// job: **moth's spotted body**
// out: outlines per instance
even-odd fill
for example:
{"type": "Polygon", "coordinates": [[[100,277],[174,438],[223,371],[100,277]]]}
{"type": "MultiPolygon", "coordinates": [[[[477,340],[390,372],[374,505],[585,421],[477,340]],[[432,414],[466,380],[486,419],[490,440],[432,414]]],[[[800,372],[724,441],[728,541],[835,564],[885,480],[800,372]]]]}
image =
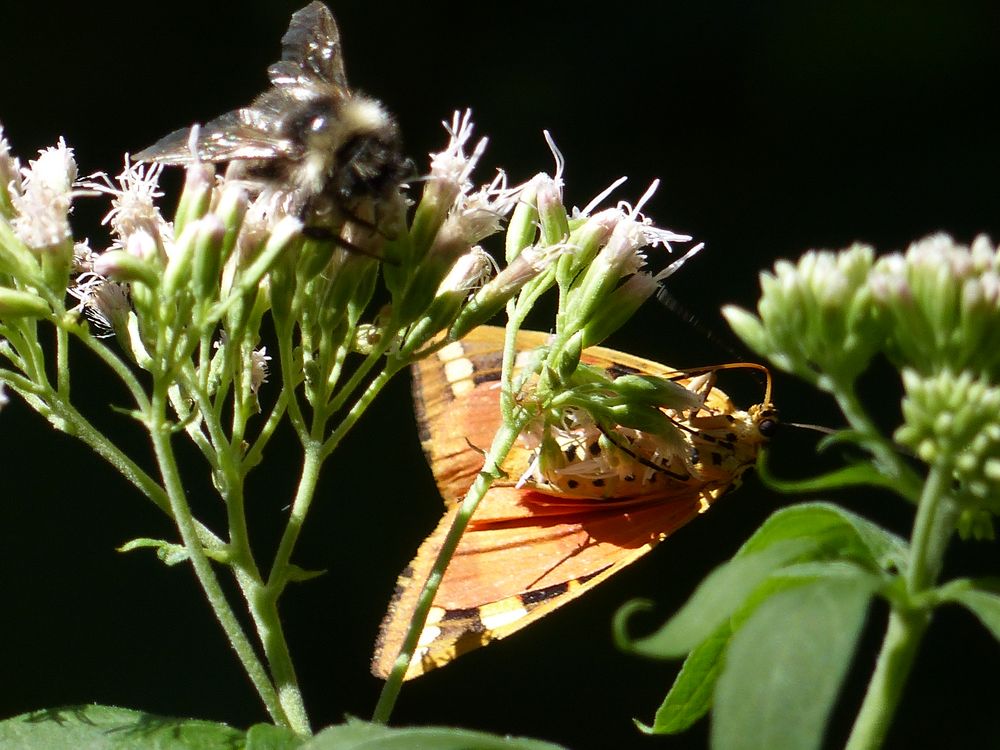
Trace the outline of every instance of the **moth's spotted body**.
{"type": "MultiPolygon", "coordinates": [[[[542,462],[538,435],[523,434],[502,467],[509,479],[495,483],[481,502],[446,572],[406,677],[412,678],[452,660],[463,653],[510,634],[588,590],[638,558],[679,527],[706,510],[719,496],[737,484],[776,424],[777,414],[768,402],[741,412],[714,384],[714,369],[687,373],[597,346],[583,352],[582,362],[613,377],[644,374],[670,379],[686,390],[688,405],[665,412],[678,428],[676,437],[659,436],[619,427],[609,432],[582,412],[567,411],[554,434],[558,449],[547,452],[542,462]]],[[[448,346],[414,366],[414,396],[421,439],[448,511],[401,577],[379,636],[372,671],[383,678],[390,672],[425,580],[454,518],[454,511],[483,465],[483,453],[500,425],[499,398],[503,330],[487,326],[448,346]]],[[[520,332],[516,368],[526,368],[546,341],[545,333],[520,332]]]]}

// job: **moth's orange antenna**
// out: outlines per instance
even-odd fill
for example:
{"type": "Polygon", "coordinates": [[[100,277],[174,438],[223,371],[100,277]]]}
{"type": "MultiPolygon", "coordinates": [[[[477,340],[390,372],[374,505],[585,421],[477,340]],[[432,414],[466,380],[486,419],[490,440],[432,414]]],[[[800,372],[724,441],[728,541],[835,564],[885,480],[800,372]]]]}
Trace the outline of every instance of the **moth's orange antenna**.
{"type": "Polygon", "coordinates": [[[772,384],[772,379],[770,371],[767,367],[758,363],[748,362],[735,362],[717,365],[678,370],[678,377],[687,377],[693,375],[708,373],[715,373],[722,370],[735,369],[749,369],[763,372],[765,376],[765,391],[762,403],[767,404],[771,404],[772,384]]]}
{"type": "Polygon", "coordinates": [[[764,398],[762,403],[767,404],[771,404],[772,386],[772,377],[770,371],[766,366],[756,363],[729,363],[731,364],[720,365],[717,369],[751,369],[763,372],[765,376],[765,389],[764,398]]]}

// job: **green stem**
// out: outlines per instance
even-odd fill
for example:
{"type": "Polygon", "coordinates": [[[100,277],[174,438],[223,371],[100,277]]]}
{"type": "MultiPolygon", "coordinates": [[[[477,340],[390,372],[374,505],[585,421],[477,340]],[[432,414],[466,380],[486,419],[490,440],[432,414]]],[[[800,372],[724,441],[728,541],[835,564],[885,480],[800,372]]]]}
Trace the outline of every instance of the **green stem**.
{"type": "Polygon", "coordinates": [[[276,599],[287,582],[287,572],[292,554],[314,496],[323,460],[322,447],[318,441],[307,441],[302,444],[304,452],[302,470],[289,518],[277,550],[266,585],[276,599]]]}
{"type": "Polygon", "coordinates": [[[215,615],[273,720],[277,723],[291,727],[294,731],[304,734],[309,732],[308,724],[292,724],[266,671],[258,658],[226,599],[198,537],[197,527],[191,514],[170,442],[170,431],[166,418],[166,386],[158,382],[154,387],[147,418],[156,458],[162,474],[173,517],[190,558],[197,578],[215,615]]]}
{"type": "Polygon", "coordinates": [[[434,599],[447,567],[474,512],[494,480],[502,462],[509,452],[525,424],[511,424],[505,423],[495,435],[484,465],[466,496],[444,541],[422,590],[399,654],[382,690],[373,715],[373,722],[386,723],[392,712],[434,599]]]}
{"type": "Polygon", "coordinates": [[[851,427],[866,438],[866,446],[874,457],[876,468],[898,484],[898,492],[914,502],[921,495],[922,482],[915,472],[905,463],[889,441],[885,439],[871,420],[857,397],[852,383],[835,383],[831,391],[851,427]]]}
{"type": "MultiPolygon", "coordinates": [[[[0,377],[19,393],[32,407],[41,412],[50,411],[66,425],[65,431],[80,440],[103,458],[168,516],[173,517],[169,499],[161,486],[101,432],[97,430],[70,404],[61,401],[51,391],[43,392],[43,388],[15,373],[0,369],[0,377]]],[[[196,523],[197,535],[202,544],[209,549],[220,550],[225,546],[220,538],[200,523],[196,523]]]]}
{"type": "Polygon", "coordinates": [[[302,469],[290,515],[272,565],[266,584],[253,590],[247,598],[267,660],[271,668],[282,704],[294,728],[302,726],[308,731],[308,719],[293,663],[277,607],[277,601],[289,580],[290,559],[314,496],[323,459],[319,442],[305,442],[302,469]]]}
{"type": "Polygon", "coordinates": [[[281,395],[286,398],[287,413],[294,429],[301,442],[306,443],[309,438],[309,431],[296,394],[296,390],[301,380],[292,375],[301,371],[301,363],[297,363],[294,355],[293,334],[292,326],[281,324],[277,320],[275,324],[278,344],[278,355],[282,385],[281,395]]]}
{"type": "Polygon", "coordinates": [[[106,346],[89,334],[80,334],[77,339],[82,343],[103,361],[119,378],[128,389],[138,408],[143,411],[148,409],[148,399],[143,387],[128,366],[106,346]]]}
{"type": "Polygon", "coordinates": [[[277,595],[265,587],[258,587],[254,590],[260,595],[247,599],[253,611],[254,621],[277,687],[280,702],[288,716],[291,726],[303,735],[302,727],[309,732],[309,721],[300,687],[277,605],[277,595]]]}
{"type": "Polygon", "coordinates": [[[68,402],[70,398],[69,343],[68,332],[63,327],[59,326],[56,330],[57,345],[56,352],[57,392],[62,399],[68,402]]]}
{"type": "MultiPolygon", "coordinates": [[[[327,412],[331,414],[339,410],[372,369],[382,358],[398,334],[398,330],[390,320],[383,332],[381,341],[366,357],[353,373],[348,381],[339,391],[334,394],[326,408],[327,412]]],[[[365,396],[359,397],[359,403],[365,396]]]]}
{"type": "MultiPolygon", "coordinates": [[[[847,750],[873,750],[883,745],[925,631],[930,621],[931,611],[923,609],[910,609],[894,604],[873,675],[847,745],[847,750]]],[[[957,507],[949,493],[952,473],[949,467],[934,467],[930,472],[923,488],[911,537],[910,562],[904,577],[908,601],[913,602],[922,593],[935,585],[942,566],[944,553],[956,523],[957,507]]]]}
{"type": "Polygon", "coordinates": [[[855,722],[845,750],[873,750],[882,747],[901,696],[929,618],[927,614],[905,614],[895,610],[890,615],[887,629],[873,674],[861,708],[855,722]]]}
{"type": "Polygon", "coordinates": [[[286,390],[282,389],[257,437],[246,452],[241,463],[241,474],[245,474],[249,468],[260,462],[264,450],[284,416],[289,398],[286,390]]]}
{"type": "Polygon", "coordinates": [[[906,573],[907,591],[914,596],[936,585],[937,579],[940,574],[946,549],[957,522],[959,509],[951,493],[953,472],[951,466],[932,468],[925,483],[923,495],[919,503],[910,542],[910,566],[906,573]]]}
{"type": "MultiPolygon", "coordinates": [[[[325,458],[334,450],[393,376],[406,366],[407,362],[391,359],[386,364],[384,368],[369,384],[337,427],[323,443],[322,454],[325,458]]],[[[334,408],[331,404],[326,413],[330,414],[334,413],[334,408]]]]}
{"type": "MultiPolygon", "coordinates": [[[[101,456],[123,476],[144,494],[159,508],[168,515],[172,514],[169,499],[161,486],[130,458],[126,455],[100,431],[95,429],[71,404],[58,400],[49,402],[54,412],[72,428],[72,434],[101,456]]],[[[204,544],[207,541],[199,535],[204,544]]]]}

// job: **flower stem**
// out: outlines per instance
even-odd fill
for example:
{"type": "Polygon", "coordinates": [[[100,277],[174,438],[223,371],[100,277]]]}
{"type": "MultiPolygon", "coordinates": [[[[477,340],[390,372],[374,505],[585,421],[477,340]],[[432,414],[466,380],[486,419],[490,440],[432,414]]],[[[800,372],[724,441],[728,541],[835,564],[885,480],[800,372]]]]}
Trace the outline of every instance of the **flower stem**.
{"type": "Polygon", "coordinates": [[[305,734],[309,732],[308,725],[292,724],[264,667],[258,658],[226,599],[198,537],[197,528],[187,503],[183,486],[170,442],[171,431],[166,421],[167,387],[163,382],[155,384],[147,418],[147,424],[152,440],[156,458],[162,474],[172,514],[192,563],[197,578],[217,619],[222,627],[246,672],[275,723],[291,727],[294,731],[305,734]]]}
{"type": "Polygon", "coordinates": [[[387,723],[393,709],[435,596],[442,580],[446,569],[473,514],[492,483],[500,465],[509,452],[524,425],[505,423],[495,435],[484,465],[484,470],[480,471],[457,512],[454,522],[444,541],[422,590],[399,654],[383,688],[373,714],[373,722],[387,723]]]}
{"type": "Polygon", "coordinates": [[[865,445],[874,457],[876,468],[897,483],[898,493],[914,502],[920,496],[922,483],[913,470],[907,465],[874,425],[858,399],[852,383],[835,383],[830,391],[836,399],[839,407],[853,429],[865,437],[866,441],[865,445]]]}
{"type": "Polygon", "coordinates": [[[257,586],[256,591],[262,593],[247,600],[254,611],[254,617],[260,639],[277,688],[280,703],[288,717],[290,726],[300,734],[310,733],[310,725],[304,702],[278,609],[276,597],[264,588],[257,586]]]}
{"type": "MultiPolygon", "coordinates": [[[[847,750],[873,750],[882,746],[899,702],[921,641],[931,618],[930,610],[912,609],[894,604],[876,666],[847,744],[847,750]]],[[[949,468],[933,467],[929,474],[923,488],[911,537],[910,561],[905,576],[907,599],[912,602],[923,592],[934,585],[941,569],[943,556],[957,519],[957,509],[950,495],[951,473],[949,468]]]]}

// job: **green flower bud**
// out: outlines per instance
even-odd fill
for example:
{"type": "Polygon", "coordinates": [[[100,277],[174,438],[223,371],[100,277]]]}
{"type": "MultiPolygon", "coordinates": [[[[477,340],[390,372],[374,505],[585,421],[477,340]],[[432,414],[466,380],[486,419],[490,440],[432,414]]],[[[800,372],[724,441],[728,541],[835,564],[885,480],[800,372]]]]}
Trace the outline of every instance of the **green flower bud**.
{"type": "Polygon", "coordinates": [[[399,319],[405,323],[412,322],[426,310],[436,296],[441,284],[457,261],[469,251],[470,246],[464,237],[449,230],[450,224],[446,223],[436,238],[431,248],[416,270],[403,299],[398,308],[399,319]]]}
{"type": "Polygon", "coordinates": [[[181,194],[175,214],[174,225],[175,236],[181,236],[189,224],[205,216],[209,209],[211,202],[214,183],[215,171],[213,164],[198,161],[194,161],[187,167],[185,184],[181,194]]]}
{"type": "Polygon", "coordinates": [[[679,411],[701,407],[702,399],[697,393],[668,379],[649,375],[628,374],[617,378],[613,382],[613,388],[626,403],[637,403],[679,411]]]}
{"type": "Polygon", "coordinates": [[[335,254],[328,267],[330,278],[321,301],[321,315],[324,326],[335,326],[347,312],[349,302],[358,292],[369,269],[379,263],[374,259],[352,253],[340,248],[335,254]]]}
{"type": "Polygon", "coordinates": [[[562,201],[561,191],[555,181],[551,179],[539,180],[536,196],[538,214],[541,230],[541,243],[548,245],[554,245],[566,240],[570,233],[567,213],[562,201]]]}
{"type": "Polygon", "coordinates": [[[566,250],[565,246],[549,247],[532,246],[525,249],[490,281],[480,289],[459,315],[449,334],[450,338],[457,340],[477,326],[485,323],[502,309],[506,303],[528,283],[550,268],[554,260],[566,250]]]}
{"type": "Polygon", "coordinates": [[[264,277],[279,258],[292,252],[297,251],[300,245],[302,224],[299,220],[292,217],[285,217],[274,227],[261,252],[245,269],[239,282],[244,289],[256,289],[264,277]]]}
{"type": "Polygon", "coordinates": [[[959,501],[976,508],[984,508],[995,514],[1000,512],[1000,388],[968,372],[956,374],[946,370],[927,377],[913,369],[907,368],[902,372],[905,391],[902,407],[903,423],[896,431],[894,437],[900,443],[914,450],[921,460],[953,475],[957,484],[959,501]]]}
{"type": "Polygon", "coordinates": [[[495,261],[480,246],[476,246],[457,260],[437,290],[437,294],[424,315],[413,327],[400,351],[400,356],[407,357],[424,345],[437,333],[447,328],[454,322],[471,291],[482,285],[495,265],[495,261]]]}
{"type": "Polygon", "coordinates": [[[300,256],[300,267],[298,273],[300,280],[310,280],[326,269],[337,251],[344,252],[334,241],[328,241],[305,240],[303,244],[300,256]]]}
{"type": "Polygon", "coordinates": [[[823,388],[830,389],[828,378],[850,382],[864,370],[882,343],[882,335],[875,316],[866,280],[873,263],[873,249],[867,246],[856,245],[837,254],[829,251],[808,251],[795,265],[783,260],[776,262],[773,273],[762,273],[760,277],[762,295],[758,305],[758,318],[738,308],[727,306],[722,312],[738,336],[757,353],[769,359],[779,367],[823,388]]]}
{"type": "Polygon", "coordinates": [[[19,160],[10,154],[9,145],[3,133],[3,128],[0,124],[0,218],[8,220],[14,216],[14,210],[11,198],[11,192],[18,194],[21,189],[21,177],[19,160]]]}
{"type": "MultiPolygon", "coordinates": [[[[223,240],[225,236],[225,228],[220,219],[210,214],[202,218],[189,223],[171,250],[163,276],[163,292],[167,300],[174,298],[183,287],[187,286],[191,279],[192,268],[196,256],[210,254],[217,258],[221,253],[223,240]]],[[[196,281],[205,297],[214,296],[218,283],[212,279],[196,281]]]]}
{"type": "Polygon", "coordinates": [[[219,214],[210,214],[202,220],[193,260],[192,274],[193,290],[196,299],[202,306],[214,301],[220,296],[220,281],[221,265],[226,254],[230,251],[235,240],[230,229],[219,214]],[[229,250],[225,248],[229,242],[229,250]]]}
{"type": "Polygon", "coordinates": [[[644,259],[638,252],[642,245],[637,242],[638,237],[630,229],[631,222],[623,220],[617,224],[609,239],[583,273],[583,277],[574,288],[567,308],[570,324],[574,329],[583,327],[588,323],[595,311],[606,306],[608,296],[618,285],[622,278],[637,271],[644,259]]]}
{"type": "Polygon", "coordinates": [[[51,311],[49,306],[43,299],[32,293],[0,286],[0,319],[9,319],[27,317],[44,317],[49,315],[51,311]]]}
{"type": "Polygon", "coordinates": [[[0,272],[9,274],[23,283],[35,286],[42,284],[41,270],[38,257],[18,238],[6,220],[0,217],[0,272]]]}
{"type": "Polygon", "coordinates": [[[622,212],[617,209],[607,209],[588,218],[571,232],[568,243],[574,251],[560,259],[560,279],[574,279],[582,269],[589,265],[602,247],[606,245],[615,227],[622,218],[622,212]]]}
{"type": "Polygon", "coordinates": [[[97,257],[94,262],[94,271],[98,274],[122,282],[138,282],[149,288],[156,288],[160,280],[160,270],[155,263],[122,250],[110,250],[97,257]]]}
{"type": "Polygon", "coordinates": [[[583,336],[581,332],[577,330],[566,342],[556,354],[554,368],[558,378],[564,382],[568,380],[576,370],[580,362],[583,346],[583,336]]]}
{"type": "Polygon", "coordinates": [[[545,174],[539,174],[527,184],[521,194],[521,199],[512,212],[505,238],[505,260],[509,265],[526,249],[534,244],[536,236],[539,217],[537,205],[537,192],[541,181],[550,180],[545,174]]]}
{"type": "Polygon", "coordinates": [[[651,274],[641,272],[632,275],[610,295],[606,304],[597,309],[585,325],[583,331],[583,347],[589,347],[599,344],[621,327],[658,288],[658,284],[651,274]]]}
{"type": "Polygon", "coordinates": [[[871,275],[870,283],[878,315],[884,320],[887,333],[887,353],[899,367],[911,367],[927,375],[947,368],[953,371],[967,370],[992,375],[1000,374],[1000,280],[998,255],[988,239],[982,236],[976,239],[972,248],[957,245],[946,235],[938,234],[912,244],[904,254],[892,254],[879,259],[871,275]]]}
{"type": "Polygon", "coordinates": [[[964,540],[973,539],[977,541],[992,541],[996,538],[991,514],[984,510],[975,508],[965,507],[960,512],[956,525],[960,537],[964,540]]]}
{"type": "Polygon", "coordinates": [[[226,233],[218,263],[220,268],[227,261],[236,245],[248,209],[249,201],[246,190],[236,185],[229,185],[222,191],[219,203],[214,212],[222,221],[225,227],[226,233]]]}

